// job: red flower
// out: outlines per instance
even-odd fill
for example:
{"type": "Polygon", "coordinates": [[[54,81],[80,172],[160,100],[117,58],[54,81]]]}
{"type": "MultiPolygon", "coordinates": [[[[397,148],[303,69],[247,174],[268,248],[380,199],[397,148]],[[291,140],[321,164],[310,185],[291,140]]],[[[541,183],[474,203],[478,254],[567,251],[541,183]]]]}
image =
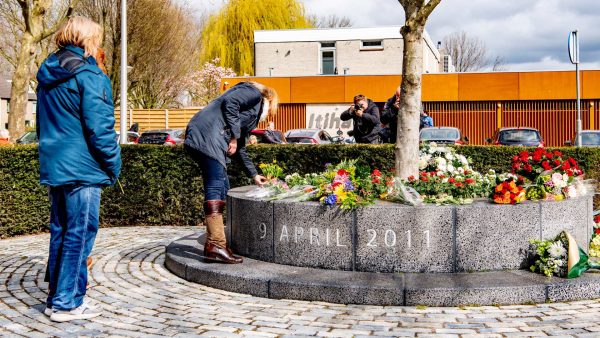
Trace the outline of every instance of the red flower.
{"type": "Polygon", "coordinates": [[[600,228],[595,228],[594,230],[595,234],[600,234],[600,228]]]}
{"type": "Polygon", "coordinates": [[[515,155],[514,157],[513,155],[512,161],[515,162],[519,161],[519,156],[515,155]]]}
{"type": "Polygon", "coordinates": [[[473,184],[475,182],[474,179],[470,178],[469,178],[465,180],[465,183],[469,184],[473,184]]]}
{"type": "Polygon", "coordinates": [[[516,162],[512,164],[512,168],[515,170],[518,170],[520,168],[520,164],[517,162],[516,162]]]}
{"type": "Polygon", "coordinates": [[[372,179],[372,183],[377,184],[381,183],[380,182],[380,179],[377,177],[376,177],[372,179]]]}
{"type": "Polygon", "coordinates": [[[341,182],[334,182],[332,185],[333,189],[334,188],[342,184],[341,182]]]}
{"type": "Polygon", "coordinates": [[[573,176],[574,175],[573,171],[569,170],[566,171],[568,172],[566,172],[569,177],[573,176]]]}
{"type": "Polygon", "coordinates": [[[546,170],[550,170],[551,168],[551,167],[548,161],[543,161],[542,163],[542,167],[546,170]]]}
{"type": "Polygon", "coordinates": [[[553,161],[555,162],[553,162],[555,166],[558,166],[562,163],[557,159],[555,160],[553,161]]]}
{"type": "Polygon", "coordinates": [[[562,170],[567,170],[571,168],[571,164],[570,166],[569,162],[563,162],[562,167],[561,166],[562,170]]]}
{"type": "Polygon", "coordinates": [[[600,223],[600,214],[596,215],[594,218],[594,222],[596,223],[600,223]]]}
{"type": "Polygon", "coordinates": [[[543,156],[544,152],[545,152],[543,148],[536,148],[533,153],[534,153],[534,156],[543,156]]]}
{"type": "Polygon", "coordinates": [[[517,180],[517,184],[521,185],[524,184],[524,180],[525,181],[523,176],[519,176],[517,180]]]}
{"type": "Polygon", "coordinates": [[[381,176],[381,172],[377,169],[374,169],[372,175],[375,176],[381,176]]]}
{"type": "Polygon", "coordinates": [[[341,176],[350,174],[345,170],[343,169],[339,169],[337,173],[337,175],[341,176]]]}
{"type": "Polygon", "coordinates": [[[558,150],[554,150],[554,152],[553,152],[555,156],[560,157],[562,157],[562,153],[558,150]]]}
{"type": "Polygon", "coordinates": [[[429,181],[427,180],[429,179],[425,176],[421,177],[421,180],[425,182],[429,181]]]}
{"type": "Polygon", "coordinates": [[[525,164],[524,166],[524,170],[528,172],[532,172],[533,169],[531,165],[529,164],[525,164]]]}
{"type": "Polygon", "coordinates": [[[577,162],[574,158],[570,157],[568,160],[571,165],[576,166],[577,166],[577,162]]]}
{"type": "Polygon", "coordinates": [[[465,170],[464,173],[465,175],[469,175],[471,172],[469,170],[465,170]]]}
{"type": "Polygon", "coordinates": [[[451,178],[448,179],[448,182],[450,183],[454,183],[457,181],[455,179],[451,177],[451,178]]]}
{"type": "Polygon", "coordinates": [[[532,157],[532,158],[534,162],[540,162],[542,159],[542,155],[540,155],[542,154],[538,155],[537,154],[532,157]]]}
{"type": "Polygon", "coordinates": [[[529,157],[529,153],[525,151],[523,151],[519,153],[520,160],[524,162],[528,162],[529,157]]]}
{"type": "Polygon", "coordinates": [[[410,182],[414,182],[415,181],[415,177],[412,175],[408,177],[408,181],[410,182]]]}
{"type": "Polygon", "coordinates": [[[454,186],[458,187],[462,187],[464,185],[460,182],[458,182],[454,184],[456,185],[454,186]]]}

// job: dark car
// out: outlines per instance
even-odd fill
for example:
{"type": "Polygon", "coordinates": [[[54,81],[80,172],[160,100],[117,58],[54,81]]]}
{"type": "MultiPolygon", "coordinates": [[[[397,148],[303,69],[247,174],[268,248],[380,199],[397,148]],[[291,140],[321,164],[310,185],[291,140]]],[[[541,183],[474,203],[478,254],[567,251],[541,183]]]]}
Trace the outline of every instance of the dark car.
{"type": "Polygon", "coordinates": [[[434,142],[440,144],[447,144],[464,145],[470,140],[466,136],[461,139],[461,133],[459,129],[454,127],[429,127],[421,129],[420,134],[420,142],[434,142]]]}
{"type": "Polygon", "coordinates": [[[169,146],[182,144],[184,142],[185,134],[185,130],[181,129],[162,129],[160,130],[152,130],[142,133],[138,140],[138,144],[144,144],[165,145],[169,146]]]}
{"type": "Polygon", "coordinates": [[[343,141],[343,137],[340,136],[332,137],[324,130],[320,129],[294,129],[286,131],[286,139],[288,143],[315,144],[323,144],[340,143],[343,141]]]}
{"type": "Polygon", "coordinates": [[[16,144],[37,144],[38,142],[37,133],[34,131],[29,131],[24,134],[16,140],[16,144]]]}
{"type": "Polygon", "coordinates": [[[494,145],[519,146],[544,147],[545,145],[540,133],[537,129],[524,127],[512,127],[510,128],[502,128],[497,131],[492,138],[488,138],[486,141],[494,145]]]}
{"type": "Polygon", "coordinates": [[[281,131],[277,130],[268,131],[267,129],[255,129],[250,132],[250,135],[254,135],[257,139],[258,143],[279,144],[286,143],[286,139],[281,131]]]}
{"type": "MultiPolygon", "coordinates": [[[[581,143],[583,147],[595,147],[600,146],[600,130],[583,130],[581,133],[581,143]]],[[[577,137],[576,135],[573,139],[574,140],[569,140],[565,142],[565,145],[569,146],[576,145],[576,141],[577,137]]]]}

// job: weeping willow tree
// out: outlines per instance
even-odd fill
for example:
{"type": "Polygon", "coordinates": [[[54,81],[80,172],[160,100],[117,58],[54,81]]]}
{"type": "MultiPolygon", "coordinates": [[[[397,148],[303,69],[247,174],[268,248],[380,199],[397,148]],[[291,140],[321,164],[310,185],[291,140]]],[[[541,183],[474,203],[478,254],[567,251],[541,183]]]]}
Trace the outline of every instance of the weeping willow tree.
{"type": "Polygon", "coordinates": [[[236,73],[253,75],[254,55],[254,47],[253,34],[254,30],[309,28],[313,26],[305,15],[303,6],[295,0],[231,0],[220,11],[209,18],[202,35],[202,46],[201,61],[206,62],[218,58],[221,66],[232,68],[236,73]]]}

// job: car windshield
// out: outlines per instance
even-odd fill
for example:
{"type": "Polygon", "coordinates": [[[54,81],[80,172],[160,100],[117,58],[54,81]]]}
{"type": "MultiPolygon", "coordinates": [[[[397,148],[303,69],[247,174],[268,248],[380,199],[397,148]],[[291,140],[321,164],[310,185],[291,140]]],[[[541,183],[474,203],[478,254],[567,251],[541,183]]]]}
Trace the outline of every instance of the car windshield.
{"type": "Polygon", "coordinates": [[[37,134],[34,132],[27,132],[27,133],[23,135],[20,139],[21,142],[35,142],[37,138],[37,134]]]}
{"type": "Polygon", "coordinates": [[[499,141],[504,142],[514,142],[535,141],[540,141],[539,133],[535,130],[525,129],[516,129],[514,130],[507,130],[501,131],[499,137],[499,141]]]}
{"type": "Polygon", "coordinates": [[[315,131],[313,130],[291,130],[293,131],[288,131],[287,137],[285,138],[294,137],[312,137],[315,133],[315,131]]]}
{"type": "Polygon", "coordinates": [[[582,145],[589,146],[596,146],[600,145],[600,132],[592,132],[588,133],[582,133],[581,135],[582,145]]]}
{"type": "Polygon", "coordinates": [[[458,130],[454,129],[429,128],[428,128],[422,130],[420,134],[421,140],[456,140],[460,138],[458,130]]]}

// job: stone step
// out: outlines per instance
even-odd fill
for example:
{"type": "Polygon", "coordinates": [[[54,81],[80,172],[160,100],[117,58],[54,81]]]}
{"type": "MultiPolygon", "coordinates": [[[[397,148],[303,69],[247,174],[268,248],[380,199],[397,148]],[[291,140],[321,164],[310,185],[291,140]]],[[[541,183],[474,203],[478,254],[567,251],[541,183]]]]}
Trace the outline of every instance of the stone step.
{"type": "Polygon", "coordinates": [[[332,270],[300,267],[271,263],[245,258],[243,264],[233,265],[206,263],[202,260],[202,244],[204,239],[194,235],[175,240],[166,249],[165,265],[172,272],[185,280],[227,291],[274,299],[289,299],[349,304],[428,306],[491,305],[526,304],[600,298],[600,273],[591,271],[576,279],[549,278],[523,270],[513,270],[467,273],[378,273],[332,270]]]}

